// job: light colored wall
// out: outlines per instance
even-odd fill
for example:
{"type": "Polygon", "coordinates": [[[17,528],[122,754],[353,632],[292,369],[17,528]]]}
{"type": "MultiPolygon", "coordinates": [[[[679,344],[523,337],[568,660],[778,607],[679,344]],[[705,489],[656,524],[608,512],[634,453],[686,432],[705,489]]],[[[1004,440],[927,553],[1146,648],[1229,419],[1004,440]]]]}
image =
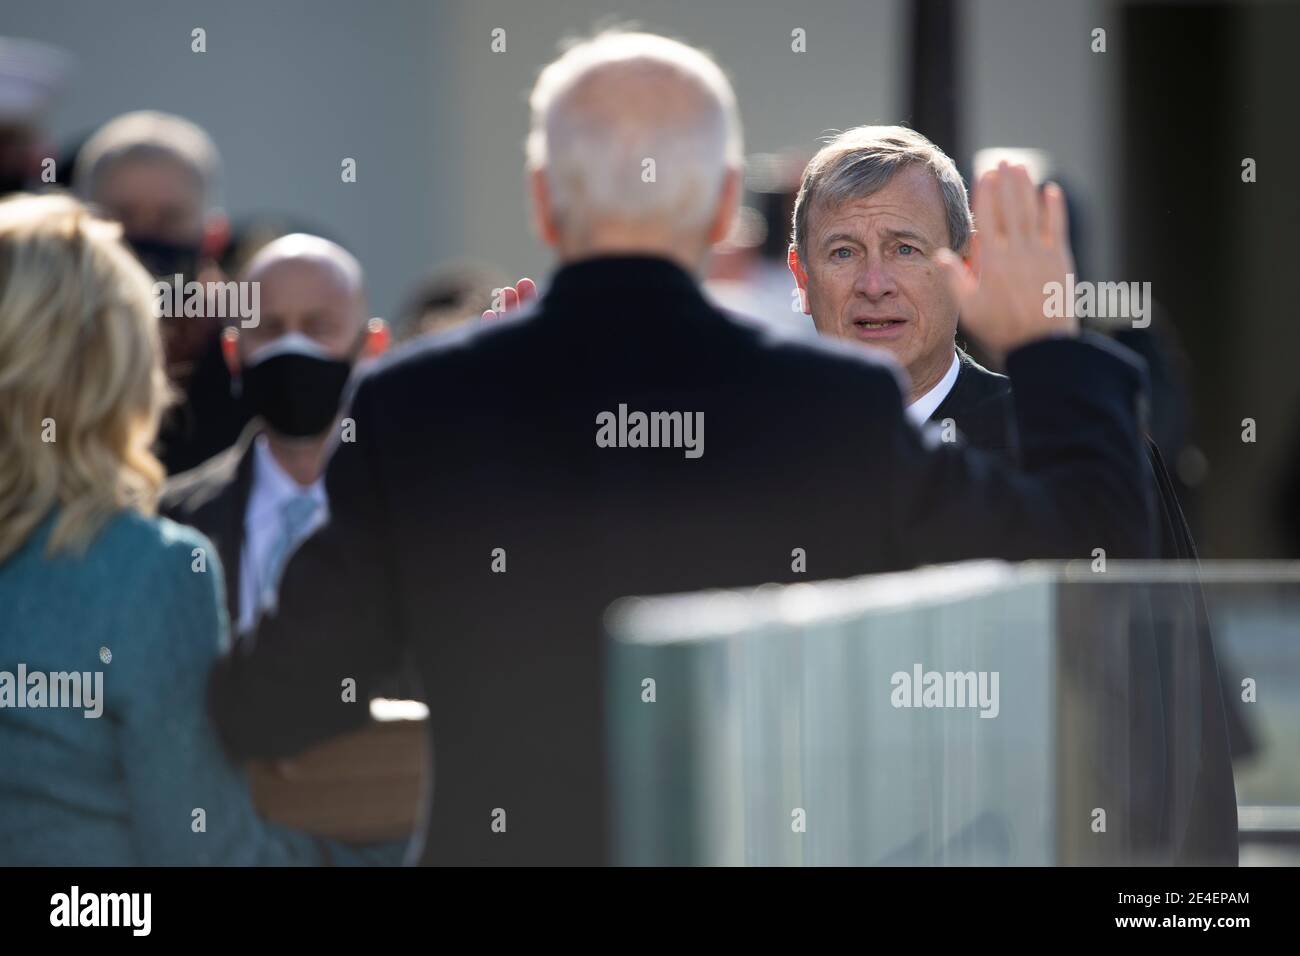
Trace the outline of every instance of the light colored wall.
{"type": "Polygon", "coordinates": [[[1119,16],[1109,3],[1092,0],[969,0],[964,6],[966,95],[965,140],[971,151],[988,146],[1038,147],[1047,151],[1078,199],[1089,207],[1086,255],[1088,267],[1097,280],[1131,280],[1141,278],[1117,275],[1118,196],[1113,166],[1120,116],[1114,95],[1120,85],[1119,16]],[[1108,53],[1091,53],[1091,32],[1096,26],[1107,29],[1108,53]]]}

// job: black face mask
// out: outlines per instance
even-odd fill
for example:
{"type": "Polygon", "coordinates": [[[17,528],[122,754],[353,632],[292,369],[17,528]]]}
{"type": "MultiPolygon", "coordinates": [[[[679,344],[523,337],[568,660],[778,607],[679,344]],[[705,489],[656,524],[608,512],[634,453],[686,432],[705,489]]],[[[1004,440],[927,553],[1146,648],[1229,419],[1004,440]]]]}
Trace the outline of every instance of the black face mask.
{"type": "Polygon", "coordinates": [[[352,369],[351,360],[328,357],[318,345],[298,332],[279,338],[258,352],[253,362],[241,370],[242,396],[249,410],[262,418],[272,430],[287,437],[298,438],[316,437],[326,431],[338,413],[343,391],[352,369]]]}
{"type": "Polygon", "coordinates": [[[186,280],[193,280],[197,276],[201,250],[198,244],[193,245],[169,242],[142,236],[127,236],[126,241],[139,261],[155,278],[170,279],[178,273],[186,280]]]}

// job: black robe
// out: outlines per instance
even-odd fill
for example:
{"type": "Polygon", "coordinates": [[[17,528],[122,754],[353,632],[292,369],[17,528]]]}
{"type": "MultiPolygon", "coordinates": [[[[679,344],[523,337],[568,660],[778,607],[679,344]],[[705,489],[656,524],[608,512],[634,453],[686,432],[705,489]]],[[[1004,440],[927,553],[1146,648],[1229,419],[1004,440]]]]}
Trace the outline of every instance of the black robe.
{"type": "MultiPolygon", "coordinates": [[[[1199,657],[1197,663],[1200,684],[1198,749],[1190,779],[1178,776],[1177,761],[1165,752],[1156,756],[1166,767],[1162,820],[1150,820],[1152,841],[1168,852],[1175,863],[1236,865],[1238,858],[1237,807],[1232,771],[1228,724],[1236,716],[1232,697],[1222,687],[1203,590],[1196,584],[1182,587],[1178,596],[1184,611],[1180,623],[1164,612],[1155,626],[1166,630],[1162,653],[1157,653],[1166,672],[1160,687],[1166,727],[1171,720],[1186,721],[1188,714],[1176,710],[1176,679],[1171,672],[1176,665],[1170,658],[1171,643],[1189,628],[1195,628],[1199,657]]],[[[965,443],[1013,459],[1018,458],[1010,380],[979,365],[966,352],[958,350],[960,369],[954,386],[929,419],[934,423],[952,422],[965,443]]],[[[1197,561],[1196,546],[1159,448],[1148,436],[1146,444],[1157,500],[1156,518],[1160,559],[1197,561]]],[[[1152,754],[1139,743],[1133,752],[1147,757],[1152,754]]]]}

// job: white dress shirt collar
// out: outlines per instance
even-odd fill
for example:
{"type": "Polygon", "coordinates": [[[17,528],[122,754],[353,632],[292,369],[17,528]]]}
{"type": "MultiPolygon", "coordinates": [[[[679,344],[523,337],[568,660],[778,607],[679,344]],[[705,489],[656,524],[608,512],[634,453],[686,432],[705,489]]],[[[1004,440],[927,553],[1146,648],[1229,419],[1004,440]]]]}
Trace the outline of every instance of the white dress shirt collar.
{"type": "Polygon", "coordinates": [[[956,351],[954,350],[950,367],[941,380],[924,394],[905,408],[905,414],[912,423],[919,426],[925,423],[937,409],[954,387],[960,370],[960,362],[956,351]]]}

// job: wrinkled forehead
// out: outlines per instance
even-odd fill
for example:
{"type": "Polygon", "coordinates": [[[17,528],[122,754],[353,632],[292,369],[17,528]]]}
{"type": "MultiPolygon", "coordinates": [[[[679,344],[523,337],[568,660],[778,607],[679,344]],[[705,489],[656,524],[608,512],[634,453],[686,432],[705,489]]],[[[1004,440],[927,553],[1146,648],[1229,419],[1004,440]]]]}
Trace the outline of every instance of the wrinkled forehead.
{"type": "Polygon", "coordinates": [[[898,231],[910,231],[936,242],[946,242],[947,216],[942,192],[935,176],[920,165],[908,165],[899,170],[882,185],[872,190],[865,188],[855,189],[850,182],[818,191],[809,209],[810,232],[814,241],[837,232],[855,233],[867,238],[898,231]]]}

